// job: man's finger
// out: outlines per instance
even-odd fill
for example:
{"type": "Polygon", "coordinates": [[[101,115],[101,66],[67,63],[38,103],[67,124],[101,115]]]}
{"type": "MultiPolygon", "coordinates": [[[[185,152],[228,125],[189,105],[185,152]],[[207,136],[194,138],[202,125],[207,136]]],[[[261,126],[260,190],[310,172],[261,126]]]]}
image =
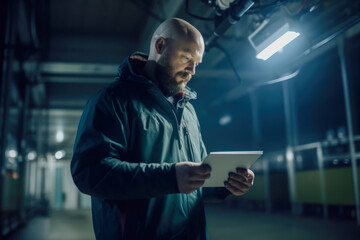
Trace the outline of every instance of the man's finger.
{"type": "Polygon", "coordinates": [[[199,188],[203,185],[205,181],[192,181],[190,182],[191,188],[193,188],[195,190],[199,188]]]}
{"type": "Polygon", "coordinates": [[[210,173],[211,172],[211,168],[210,165],[206,164],[202,164],[198,166],[194,166],[194,171],[198,174],[200,174],[205,175],[210,173]]]}
{"type": "Polygon", "coordinates": [[[248,179],[254,179],[255,176],[251,169],[238,168],[237,171],[238,174],[248,179]]]}
{"type": "Polygon", "coordinates": [[[249,187],[250,187],[254,184],[252,184],[252,179],[248,179],[244,177],[241,175],[233,173],[229,173],[229,179],[231,179],[244,184],[249,187]]]}
{"type": "Polygon", "coordinates": [[[246,191],[236,188],[229,183],[227,181],[225,184],[225,188],[230,191],[233,195],[239,196],[244,194],[246,191]]]}
{"type": "Polygon", "coordinates": [[[189,176],[189,180],[194,181],[204,181],[209,178],[210,178],[211,174],[210,176],[210,173],[202,175],[203,174],[198,174],[194,173],[190,175],[189,176]]]}
{"type": "Polygon", "coordinates": [[[251,186],[248,185],[241,182],[239,182],[233,179],[229,179],[227,182],[234,187],[241,190],[248,190],[251,186]]]}

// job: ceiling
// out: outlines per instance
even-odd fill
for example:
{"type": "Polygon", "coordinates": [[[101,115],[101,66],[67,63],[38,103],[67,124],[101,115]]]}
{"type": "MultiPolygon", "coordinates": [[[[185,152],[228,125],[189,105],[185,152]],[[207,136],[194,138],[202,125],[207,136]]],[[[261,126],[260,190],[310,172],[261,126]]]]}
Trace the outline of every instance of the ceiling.
{"type": "MultiPolygon", "coordinates": [[[[41,0],[42,6],[38,14],[37,30],[41,48],[40,61],[37,74],[39,81],[44,87],[33,91],[33,105],[46,105],[49,125],[43,125],[42,131],[47,132],[48,151],[52,152],[64,148],[70,158],[78,122],[83,108],[87,100],[93,93],[113,80],[117,67],[125,57],[135,51],[148,52],[149,39],[161,20],[173,17],[183,18],[199,29],[206,39],[213,34],[216,25],[214,21],[203,21],[190,16],[186,11],[186,3],[190,12],[195,15],[208,18],[214,18],[214,8],[208,5],[209,1],[196,0],[182,1],[150,0],[73,0],[51,1],[41,0]],[[59,130],[64,132],[64,140],[60,142],[56,141],[56,134],[59,130]],[[46,100],[38,97],[44,95],[46,100]]],[[[225,32],[217,41],[227,53],[216,48],[208,48],[194,78],[189,84],[198,92],[199,98],[197,105],[200,106],[199,114],[204,114],[210,107],[238,98],[252,89],[273,80],[284,79],[301,71],[301,66],[323,52],[334,47],[337,43],[331,39],[346,31],[346,36],[350,37],[358,33],[360,28],[358,23],[360,6],[359,1],[311,0],[261,0],[256,2],[245,15],[225,32]],[[266,62],[255,58],[256,53],[247,38],[263,21],[280,12],[284,14],[297,24],[303,32],[302,37],[289,44],[281,53],[276,54],[266,62]],[[232,63],[239,77],[235,78],[232,63]]],[[[35,67],[30,60],[25,66],[29,71],[35,67]]],[[[218,24],[229,12],[223,12],[223,17],[216,17],[218,24]]]]}

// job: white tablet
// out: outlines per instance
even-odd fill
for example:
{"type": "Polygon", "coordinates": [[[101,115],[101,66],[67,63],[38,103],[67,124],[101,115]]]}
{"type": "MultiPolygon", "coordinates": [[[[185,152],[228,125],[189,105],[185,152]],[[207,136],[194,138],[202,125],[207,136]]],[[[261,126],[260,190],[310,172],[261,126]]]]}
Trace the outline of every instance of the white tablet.
{"type": "Polygon", "coordinates": [[[203,164],[209,164],[212,169],[211,173],[211,177],[205,181],[204,187],[223,187],[225,181],[227,181],[230,172],[236,172],[236,168],[242,168],[249,169],[253,164],[263,153],[262,151],[233,151],[229,152],[211,152],[206,158],[203,162],[203,164]]]}

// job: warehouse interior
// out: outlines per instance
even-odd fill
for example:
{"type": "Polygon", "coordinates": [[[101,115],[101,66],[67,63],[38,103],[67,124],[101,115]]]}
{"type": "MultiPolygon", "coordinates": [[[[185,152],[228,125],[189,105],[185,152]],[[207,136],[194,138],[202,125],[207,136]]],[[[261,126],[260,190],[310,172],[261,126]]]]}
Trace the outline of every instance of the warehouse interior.
{"type": "Polygon", "coordinates": [[[188,86],[197,92],[197,100],[192,102],[198,115],[202,135],[208,152],[221,151],[264,151],[263,155],[251,168],[255,175],[255,184],[247,194],[241,197],[230,197],[221,203],[206,203],[206,211],[209,239],[338,239],[358,239],[360,232],[360,0],[186,0],[182,1],[150,0],[3,0],[0,4],[0,180],[0,239],[75,239],[95,239],[91,222],[90,197],[79,192],[72,180],[70,166],[74,142],[81,114],[89,97],[113,81],[118,67],[125,58],[136,51],[148,53],[152,33],[163,20],[175,17],[186,20],[198,29],[204,37],[206,48],[202,63],[198,67],[188,86]],[[296,37],[265,60],[259,54],[285,30],[296,33],[296,37]]]}

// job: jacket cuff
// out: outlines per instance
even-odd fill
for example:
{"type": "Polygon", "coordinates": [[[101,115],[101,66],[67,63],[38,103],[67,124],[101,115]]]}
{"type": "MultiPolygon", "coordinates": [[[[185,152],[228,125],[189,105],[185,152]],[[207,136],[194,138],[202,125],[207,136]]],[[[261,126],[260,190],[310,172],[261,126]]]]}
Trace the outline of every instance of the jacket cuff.
{"type": "Polygon", "coordinates": [[[163,163],[160,168],[157,169],[161,171],[158,171],[155,176],[157,176],[156,186],[150,186],[150,184],[154,184],[155,183],[149,180],[151,179],[148,179],[149,188],[156,189],[158,190],[151,195],[155,196],[159,195],[170,194],[179,193],[177,182],[175,166],[175,163],[163,163]]]}
{"type": "Polygon", "coordinates": [[[176,163],[174,163],[171,165],[170,172],[170,177],[172,185],[175,186],[175,192],[173,193],[180,193],[177,181],[176,173],[176,169],[175,167],[176,163]]]}

